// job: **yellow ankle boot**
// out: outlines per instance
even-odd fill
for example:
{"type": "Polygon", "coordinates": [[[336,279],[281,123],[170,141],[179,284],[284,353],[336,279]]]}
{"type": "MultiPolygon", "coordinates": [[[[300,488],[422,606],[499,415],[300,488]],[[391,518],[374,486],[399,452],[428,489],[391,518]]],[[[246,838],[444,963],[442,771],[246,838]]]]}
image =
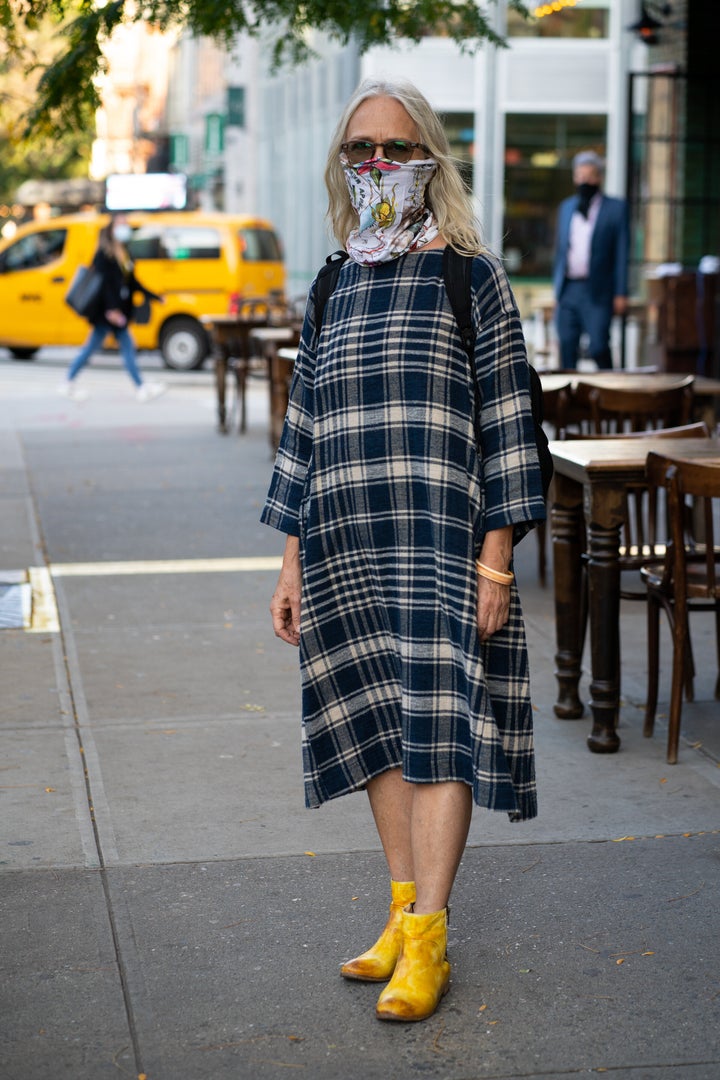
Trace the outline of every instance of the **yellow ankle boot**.
{"type": "Polygon", "coordinates": [[[360,956],[348,962],[341,967],[341,975],[348,979],[364,981],[387,981],[393,973],[402,944],[402,936],[400,926],[403,908],[415,902],[415,882],[398,882],[391,879],[391,890],[392,900],[386,925],[378,941],[367,951],[360,956]]]}
{"type": "Polygon", "coordinates": [[[446,957],[447,935],[447,909],[430,914],[417,914],[404,910],[401,919],[402,941],[402,950],[392,978],[379,997],[375,1014],[379,1019],[398,1021],[417,1021],[425,1019],[434,1013],[442,997],[448,990],[451,969],[446,957]]]}

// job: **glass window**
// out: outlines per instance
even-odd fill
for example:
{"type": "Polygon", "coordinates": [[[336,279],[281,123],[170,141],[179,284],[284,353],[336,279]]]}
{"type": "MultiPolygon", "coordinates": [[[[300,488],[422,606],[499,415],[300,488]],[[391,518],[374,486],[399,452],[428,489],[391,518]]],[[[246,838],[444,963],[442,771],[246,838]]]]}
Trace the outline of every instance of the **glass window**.
{"type": "Polygon", "coordinates": [[[279,242],[274,232],[270,230],[261,228],[245,228],[238,231],[238,236],[242,258],[247,262],[270,261],[282,261],[282,254],[279,242]]]}
{"type": "Polygon", "coordinates": [[[61,257],[64,249],[66,234],[66,229],[50,229],[24,236],[7,248],[0,257],[0,272],[6,272],[36,268],[55,261],[61,257]]]}
{"type": "Polygon", "coordinates": [[[451,152],[458,162],[462,176],[468,188],[472,191],[473,181],[474,141],[474,113],[453,113],[443,116],[443,125],[450,144],[451,152]]]}
{"type": "Polygon", "coordinates": [[[169,259],[174,260],[205,259],[219,259],[221,247],[220,235],[217,229],[197,226],[177,226],[163,227],[159,225],[152,224],[135,229],[127,247],[131,256],[135,260],[169,259]]]}
{"type": "Polygon", "coordinates": [[[579,150],[592,149],[604,156],[606,135],[606,115],[558,115],[510,114],[506,117],[505,176],[504,255],[508,272],[514,276],[547,278],[551,276],[557,208],[560,201],[572,193],[572,158],[579,150]]]}
{"type": "Polygon", "coordinates": [[[609,33],[609,0],[595,0],[585,3],[580,0],[555,0],[553,4],[540,2],[527,4],[532,16],[527,20],[515,10],[508,11],[507,28],[507,36],[512,37],[570,38],[607,38],[609,33]]]}

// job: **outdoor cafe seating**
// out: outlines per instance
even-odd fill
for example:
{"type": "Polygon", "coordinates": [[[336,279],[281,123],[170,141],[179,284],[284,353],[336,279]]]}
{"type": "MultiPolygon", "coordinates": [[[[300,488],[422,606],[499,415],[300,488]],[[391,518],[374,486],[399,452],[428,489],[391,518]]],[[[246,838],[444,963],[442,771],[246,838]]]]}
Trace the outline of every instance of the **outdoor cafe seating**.
{"type": "MultiPolygon", "coordinates": [[[[601,385],[578,381],[571,398],[560,404],[565,438],[642,438],[652,434],[661,438],[706,438],[711,434],[704,422],[690,423],[693,398],[693,376],[679,378],[675,385],[658,386],[655,379],[646,386],[601,385]],[[569,435],[569,426],[574,420],[581,429],[577,434],[569,435]]],[[[658,528],[657,499],[644,482],[635,486],[625,485],[619,556],[621,575],[620,598],[628,600],[645,600],[645,589],[637,582],[627,583],[627,571],[638,571],[649,554],[664,550],[665,534],[658,528]]]]}
{"type": "MultiPolygon", "coordinates": [[[[693,376],[658,376],[650,380],[646,373],[604,372],[590,378],[575,371],[562,373],[546,373],[542,374],[544,411],[552,436],[561,440],[683,426],[689,422],[693,401],[693,376]]],[[[546,529],[542,526],[537,530],[538,544],[538,578],[544,586],[546,579],[546,529]]]]}
{"type": "Polygon", "coordinates": [[[299,341],[301,322],[294,308],[281,295],[244,299],[232,314],[204,316],[202,321],[211,339],[214,363],[217,403],[218,431],[226,435],[234,425],[235,413],[238,433],[244,434],[247,428],[247,381],[253,374],[267,379],[270,390],[270,414],[274,418],[281,409],[283,416],[287,405],[287,389],[285,385],[285,372],[278,371],[278,350],[281,345],[296,346],[299,341]],[[233,377],[234,400],[229,405],[227,399],[228,373],[233,377]]]}

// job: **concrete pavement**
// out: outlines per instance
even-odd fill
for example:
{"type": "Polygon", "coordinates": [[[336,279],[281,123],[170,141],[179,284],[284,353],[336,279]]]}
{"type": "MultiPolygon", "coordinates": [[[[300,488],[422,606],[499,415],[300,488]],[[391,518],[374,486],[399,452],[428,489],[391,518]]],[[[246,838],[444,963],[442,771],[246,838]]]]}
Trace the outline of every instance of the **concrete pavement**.
{"type": "MultiPolygon", "coordinates": [[[[30,365],[0,357],[0,572],[50,567],[58,624],[0,631],[0,788],[1,1080],[86,1080],[143,1074],[150,1080],[275,1080],[293,1073],[319,1080],[428,1076],[440,1078],[561,1077],[605,1071],[628,1080],[713,1080],[720,1075],[718,951],[720,852],[720,707],[711,697],[715,675],[712,621],[695,621],[696,702],[685,707],[679,765],[665,765],[663,721],[652,741],[641,736],[645,675],[644,611],[623,611],[622,751],[604,758],[586,751],[587,718],[570,723],[554,719],[554,624],[550,592],[537,587],[533,536],[517,549],[530,646],[537,734],[540,817],[524,826],[477,809],[452,902],[452,990],[435,1016],[421,1025],[380,1025],[373,1016],[377,987],[345,983],[337,974],[339,962],[368,946],[384,920],[388,896],[384,864],[364,795],[353,796],[311,813],[303,808],[299,752],[297,655],[273,637],[267,610],[283,538],[257,523],[271,468],[264,386],[251,389],[248,435],[216,435],[211,373],[170,374],[167,395],[141,406],[113,357],[97,362],[84,378],[92,396],[78,405],[54,394],[68,356],[48,350],[30,365]]],[[[667,671],[661,685],[661,713],[670,690],[667,671]]]]}

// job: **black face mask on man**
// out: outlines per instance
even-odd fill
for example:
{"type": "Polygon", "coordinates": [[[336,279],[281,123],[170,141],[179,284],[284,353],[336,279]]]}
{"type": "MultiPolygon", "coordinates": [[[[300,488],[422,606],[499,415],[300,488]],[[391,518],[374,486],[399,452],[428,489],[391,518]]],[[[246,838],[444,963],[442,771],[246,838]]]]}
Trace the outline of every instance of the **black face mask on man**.
{"type": "Polygon", "coordinates": [[[593,197],[599,190],[599,184],[583,183],[576,185],[576,191],[579,199],[578,210],[586,219],[588,217],[589,207],[591,201],[593,197]]]}

